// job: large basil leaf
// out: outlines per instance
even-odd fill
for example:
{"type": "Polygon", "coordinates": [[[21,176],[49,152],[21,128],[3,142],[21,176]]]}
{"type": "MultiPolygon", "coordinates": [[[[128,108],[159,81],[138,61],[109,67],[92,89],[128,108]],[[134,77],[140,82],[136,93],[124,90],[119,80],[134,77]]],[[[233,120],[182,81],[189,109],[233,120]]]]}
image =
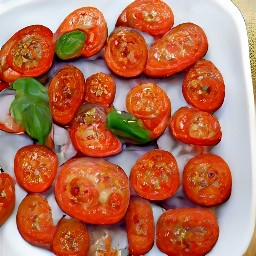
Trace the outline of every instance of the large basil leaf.
{"type": "Polygon", "coordinates": [[[48,100],[48,96],[47,89],[34,78],[20,78],[13,83],[12,88],[16,90],[16,96],[10,107],[10,113],[19,124],[21,124],[31,138],[38,140],[39,144],[44,144],[51,130],[52,124],[52,120],[48,100]]]}

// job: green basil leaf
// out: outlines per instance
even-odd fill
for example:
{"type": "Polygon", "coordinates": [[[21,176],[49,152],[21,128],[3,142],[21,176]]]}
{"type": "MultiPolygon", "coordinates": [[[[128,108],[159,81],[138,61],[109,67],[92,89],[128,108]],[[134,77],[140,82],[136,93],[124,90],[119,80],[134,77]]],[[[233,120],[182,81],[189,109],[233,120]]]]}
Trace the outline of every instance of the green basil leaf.
{"type": "Polygon", "coordinates": [[[48,100],[48,96],[46,88],[35,79],[31,78],[21,78],[13,83],[12,88],[16,90],[16,95],[14,100],[11,105],[10,110],[11,114],[14,118],[25,130],[31,138],[38,140],[39,144],[44,144],[51,130],[52,126],[52,119],[49,106],[48,100]]]}
{"type": "Polygon", "coordinates": [[[55,52],[58,57],[63,60],[71,59],[80,55],[85,44],[86,40],[87,37],[85,33],[79,30],[73,30],[75,31],[67,32],[60,36],[56,42],[55,48],[55,52]]]}
{"type": "Polygon", "coordinates": [[[127,142],[139,144],[143,144],[148,142],[152,140],[150,136],[151,132],[144,127],[143,127],[142,123],[129,113],[128,112],[120,111],[113,109],[107,116],[107,126],[116,136],[121,138],[122,139],[127,142]]]}
{"type": "Polygon", "coordinates": [[[48,101],[48,95],[47,88],[44,86],[37,80],[33,78],[27,77],[23,78],[20,78],[15,81],[14,82],[11,86],[11,88],[16,90],[16,96],[18,97],[22,97],[27,94],[32,95],[46,101],[48,101]]]}

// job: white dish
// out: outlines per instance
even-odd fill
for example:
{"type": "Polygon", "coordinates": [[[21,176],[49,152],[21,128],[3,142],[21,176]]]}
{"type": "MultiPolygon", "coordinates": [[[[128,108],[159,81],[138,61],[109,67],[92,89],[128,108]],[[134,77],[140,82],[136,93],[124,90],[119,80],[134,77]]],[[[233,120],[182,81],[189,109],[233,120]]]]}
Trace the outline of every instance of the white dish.
{"type": "MultiPolygon", "coordinates": [[[[248,43],[245,25],[242,16],[236,7],[228,0],[166,0],[173,10],[175,17],[175,25],[184,22],[191,21],[201,26],[206,32],[209,42],[209,50],[205,57],[213,62],[220,70],[224,78],[226,86],[226,96],[224,104],[216,113],[221,123],[223,134],[223,140],[211,151],[222,156],[229,163],[233,177],[233,190],[230,199],[216,210],[220,227],[220,235],[217,244],[208,255],[213,256],[227,255],[240,256],[246,251],[252,235],[255,222],[255,194],[254,189],[255,171],[255,116],[253,90],[251,79],[248,43]]],[[[0,33],[0,46],[2,46],[14,32],[28,25],[35,24],[42,24],[49,27],[54,32],[65,16],[76,8],[87,5],[96,6],[103,12],[108,23],[109,33],[113,28],[118,15],[131,0],[114,0],[110,1],[104,0],[53,0],[1,0],[0,5],[0,18],[1,22],[0,33]]],[[[17,230],[15,219],[15,215],[19,201],[24,197],[25,193],[18,188],[18,196],[15,210],[11,217],[0,230],[0,256],[23,256],[34,255],[39,256],[54,255],[47,251],[27,244],[20,236],[17,230]]],[[[181,94],[180,85],[182,77],[178,75],[168,80],[173,84],[168,87],[167,92],[172,102],[172,113],[180,106],[186,104],[181,94]]],[[[125,169],[125,160],[119,160],[125,169]]],[[[4,149],[0,147],[0,152],[4,149]]]]}

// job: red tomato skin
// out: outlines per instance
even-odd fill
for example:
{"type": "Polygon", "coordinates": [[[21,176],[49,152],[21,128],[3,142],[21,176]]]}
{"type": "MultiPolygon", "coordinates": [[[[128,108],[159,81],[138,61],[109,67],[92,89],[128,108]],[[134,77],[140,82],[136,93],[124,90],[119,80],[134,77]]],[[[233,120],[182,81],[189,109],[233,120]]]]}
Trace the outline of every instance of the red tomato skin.
{"type": "Polygon", "coordinates": [[[87,223],[96,224],[111,224],[116,223],[122,219],[126,213],[129,202],[130,194],[129,184],[127,176],[121,167],[105,160],[97,158],[85,157],[74,158],[62,165],[59,175],[57,177],[55,185],[55,197],[58,204],[63,211],[72,217],[87,223]]]}
{"type": "Polygon", "coordinates": [[[31,25],[26,27],[25,27],[15,33],[3,46],[0,53],[1,67],[0,69],[1,71],[0,79],[10,83],[20,77],[36,77],[41,75],[48,71],[52,64],[54,55],[54,51],[53,34],[51,30],[47,27],[42,25],[31,25]],[[26,44],[28,44],[27,48],[25,54],[22,48],[26,44]],[[27,54],[33,57],[27,58],[27,54]],[[34,51],[36,47],[38,51],[34,51]],[[40,51],[40,54],[37,52],[40,51]]]}
{"type": "Polygon", "coordinates": [[[200,208],[178,208],[176,209],[171,209],[164,212],[159,218],[156,225],[156,243],[160,251],[161,251],[169,256],[204,256],[212,250],[218,239],[219,235],[219,228],[218,221],[215,215],[212,210],[208,209],[200,208]]]}
{"type": "Polygon", "coordinates": [[[158,85],[154,83],[149,82],[149,83],[138,84],[131,89],[127,95],[126,100],[126,107],[129,113],[133,114],[137,119],[141,120],[145,128],[151,131],[151,138],[154,139],[158,138],[165,130],[168,126],[171,113],[171,102],[168,96],[164,90],[158,85]]]}
{"type": "Polygon", "coordinates": [[[106,41],[108,33],[107,23],[103,14],[100,10],[95,7],[86,6],[79,8],[68,14],[59,26],[54,34],[54,42],[63,34],[75,30],[81,30],[87,35],[87,39],[82,51],[82,56],[87,58],[97,54],[102,50],[106,41]]]}
{"type": "Polygon", "coordinates": [[[214,207],[219,205],[223,203],[228,200],[231,194],[232,186],[232,175],[229,167],[225,160],[219,156],[211,153],[206,154],[198,155],[189,160],[185,166],[183,171],[182,184],[183,189],[188,199],[197,204],[206,207],[214,207]]]}
{"type": "Polygon", "coordinates": [[[75,219],[70,218],[70,220],[64,217],[59,220],[54,233],[52,246],[51,250],[58,256],[83,256],[87,255],[89,249],[90,239],[88,231],[85,224],[75,219]]]}
{"type": "Polygon", "coordinates": [[[104,50],[104,58],[107,65],[111,71],[119,76],[128,78],[133,77],[139,76],[143,71],[145,67],[147,61],[148,55],[148,50],[146,42],[143,36],[133,29],[126,27],[117,27],[109,36],[106,44],[104,50]]]}
{"type": "Polygon", "coordinates": [[[16,198],[15,193],[15,186],[13,178],[7,173],[2,173],[1,171],[0,176],[0,223],[0,227],[4,225],[4,224],[8,219],[10,217],[14,210],[16,198]]]}
{"type": "Polygon", "coordinates": [[[153,246],[154,242],[154,230],[155,232],[154,224],[154,220],[152,208],[150,202],[146,199],[142,198],[138,196],[131,196],[129,206],[125,218],[126,228],[128,240],[130,254],[135,255],[143,255],[150,251],[153,246]]]}
{"type": "Polygon", "coordinates": [[[8,83],[0,80],[0,92],[5,89],[9,87],[11,85],[8,83]]]}
{"type": "Polygon", "coordinates": [[[222,137],[222,133],[220,123],[216,116],[204,111],[201,111],[195,108],[191,107],[181,107],[172,115],[171,120],[169,126],[171,135],[178,140],[184,143],[189,144],[203,146],[213,146],[220,142],[222,137]]]}
{"type": "Polygon", "coordinates": [[[149,50],[149,54],[147,63],[144,72],[147,75],[151,77],[167,77],[177,73],[183,71],[192,65],[200,59],[205,55],[208,49],[208,40],[206,35],[204,31],[201,27],[196,24],[188,22],[180,24],[174,27],[161,38],[155,41],[149,50]]]}
{"type": "Polygon", "coordinates": [[[72,142],[77,151],[81,153],[85,156],[96,157],[107,157],[118,154],[122,151],[122,144],[120,140],[107,128],[106,121],[106,109],[98,105],[90,104],[82,104],[76,116],[71,123],[69,127],[69,134],[72,142]]]}
{"type": "Polygon", "coordinates": [[[8,122],[2,123],[0,123],[0,130],[2,130],[6,132],[20,134],[25,132],[24,128],[19,124],[18,124],[12,116],[10,116],[7,121],[8,122]]]}
{"type": "Polygon", "coordinates": [[[33,245],[47,249],[51,248],[53,236],[54,235],[55,227],[53,222],[51,209],[48,203],[47,199],[38,194],[30,193],[25,196],[25,197],[21,202],[18,208],[16,218],[17,227],[22,237],[29,243],[33,245]]]}
{"type": "Polygon", "coordinates": [[[138,195],[139,195],[150,200],[163,200],[168,198],[174,195],[177,191],[180,185],[180,175],[177,162],[173,155],[169,152],[161,149],[155,149],[147,152],[137,159],[131,170],[129,179],[131,185],[138,195]]]}
{"type": "Polygon", "coordinates": [[[109,107],[113,102],[115,97],[116,91],[116,86],[115,81],[111,75],[106,74],[102,72],[100,72],[92,75],[86,79],[85,90],[85,99],[88,103],[97,104],[98,104],[105,107],[109,107]]]}
{"type": "Polygon", "coordinates": [[[154,36],[160,36],[164,35],[167,31],[171,29],[174,23],[174,15],[171,7],[164,2],[160,0],[135,0],[125,8],[119,16],[116,23],[116,27],[121,26],[131,27],[138,30],[148,33],[154,36]]]}
{"type": "Polygon", "coordinates": [[[66,65],[56,74],[50,82],[48,88],[49,104],[51,113],[54,121],[59,124],[66,125],[73,120],[79,108],[84,101],[85,89],[85,80],[82,71],[76,67],[72,65],[66,65]]]}
{"type": "Polygon", "coordinates": [[[185,99],[190,105],[197,108],[202,111],[210,112],[210,113],[214,112],[219,109],[222,105],[224,101],[225,95],[225,85],[224,80],[221,73],[214,64],[210,61],[205,59],[201,59],[194,64],[186,73],[182,86],[182,92],[185,99]]]}
{"type": "Polygon", "coordinates": [[[16,179],[19,185],[28,192],[35,193],[40,193],[48,190],[51,186],[55,178],[57,172],[58,166],[58,158],[55,152],[51,150],[44,146],[37,144],[31,144],[33,145],[28,145],[21,148],[16,152],[14,159],[14,171],[16,179]]]}

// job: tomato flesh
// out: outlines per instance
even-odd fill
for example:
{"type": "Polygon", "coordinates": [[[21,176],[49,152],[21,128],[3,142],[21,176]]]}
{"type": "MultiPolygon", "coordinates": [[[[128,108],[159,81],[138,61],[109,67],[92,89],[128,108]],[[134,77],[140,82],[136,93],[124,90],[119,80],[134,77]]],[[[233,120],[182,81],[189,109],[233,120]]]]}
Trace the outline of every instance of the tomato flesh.
{"type": "Polygon", "coordinates": [[[71,216],[86,223],[97,224],[111,224],[120,221],[125,215],[129,202],[130,193],[128,181],[128,178],[123,170],[118,166],[105,160],[101,159],[86,157],[75,158],[62,165],[60,173],[57,178],[55,188],[55,196],[58,203],[62,210],[71,216]]]}
{"type": "Polygon", "coordinates": [[[174,15],[169,5],[164,2],[160,0],[135,0],[125,8],[119,16],[116,23],[116,26],[126,26],[134,28],[148,33],[154,36],[161,36],[171,29],[174,23],[174,15]]]}
{"type": "Polygon", "coordinates": [[[16,199],[15,192],[14,181],[12,177],[7,173],[2,173],[1,171],[0,176],[0,226],[1,226],[5,223],[12,213],[14,209],[15,203],[15,197],[16,199]]]}
{"type": "Polygon", "coordinates": [[[210,60],[201,59],[193,66],[187,72],[183,82],[182,88],[182,92],[187,102],[194,107],[195,107],[202,111],[213,112],[220,108],[224,100],[225,94],[225,86],[223,78],[220,72],[210,60]]]}
{"type": "Polygon", "coordinates": [[[54,76],[50,83],[48,88],[49,102],[50,110],[54,121],[62,125],[68,124],[73,119],[77,112],[84,99],[85,89],[85,82],[83,73],[79,69],[74,66],[70,65],[66,65],[54,76]]]}
{"type": "Polygon", "coordinates": [[[43,192],[50,188],[51,184],[52,184],[54,179],[57,172],[58,164],[58,158],[56,154],[52,151],[44,146],[40,145],[29,145],[19,149],[16,154],[14,160],[14,171],[18,184],[22,187],[29,192],[43,192]]]}
{"type": "Polygon", "coordinates": [[[125,218],[126,228],[128,240],[129,248],[129,252],[133,255],[143,255],[150,251],[154,243],[154,221],[153,212],[150,204],[148,200],[137,196],[133,196],[130,200],[129,206],[125,218]]]}
{"type": "Polygon", "coordinates": [[[146,75],[154,77],[164,77],[172,75],[184,70],[190,66],[203,57],[206,53],[208,49],[208,41],[205,33],[202,28],[197,25],[193,23],[182,23],[173,28],[162,37],[155,42],[151,47],[149,51],[149,55],[145,70],[144,71],[146,75]]]}
{"type": "Polygon", "coordinates": [[[72,141],[76,149],[83,154],[87,156],[98,157],[105,157],[117,154],[122,151],[122,144],[120,140],[107,128],[106,119],[106,114],[105,109],[98,106],[93,106],[85,104],[80,109],[78,113],[72,122],[69,128],[69,133],[72,141]]]}
{"type": "Polygon", "coordinates": [[[207,112],[201,111],[195,108],[185,107],[181,107],[172,115],[170,125],[169,124],[171,134],[178,140],[184,143],[188,144],[204,146],[211,146],[215,145],[221,141],[222,135],[221,127],[219,121],[217,117],[207,112]]]}
{"type": "Polygon", "coordinates": [[[51,248],[54,231],[54,226],[51,209],[49,205],[47,200],[43,197],[36,194],[28,194],[21,202],[18,208],[16,218],[17,226],[20,233],[23,238],[28,242],[34,245],[45,248],[49,249],[51,248]]]}
{"type": "Polygon", "coordinates": [[[181,208],[179,209],[172,209],[168,210],[161,215],[158,220],[156,228],[156,243],[159,249],[164,253],[170,256],[174,256],[178,255],[183,256],[203,256],[207,254],[213,247],[216,243],[218,239],[219,233],[219,228],[217,219],[215,215],[212,211],[208,209],[198,208],[181,208]]]}
{"type": "Polygon", "coordinates": [[[148,55],[148,51],[145,39],[136,31],[130,28],[124,27],[118,27],[112,32],[108,38],[107,43],[104,50],[104,56],[106,63],[111,70],[116,74],[120,76],[127,77],[134,77],[140,75],[143,71],[145,67],[148,55]]]}
{"type": "Polygon", "coordinates": [[[190,160],[186,165],[184,169],[183,174],[182,183],[184,191],[188,198],[190,200],[197,204],[202,206],[211,207],[219,205],[224,202],[230,197],[232,186],[232,177],[230,169],[227,163],[220,156],[212,154],[203,154],[195,157],[190,160]]]}
{"type": "Polygon", "coordinates": [[[40,75],[44,73],[49,69],[52,64],[53,59],[54,55],[53,34],[50,29],[44,26],[40,25],[31,25],[20,30],[13,35],[5,44],[2,49],[3,53],[7,52],[6,53],[6,66],[5,71],[9,67],[23,76],[30,76],[35,77],[40,75]]]}
{"type": "Polygon", "coordinates": [[[107,24],[103,14],[100,10],[95,7],[87,6],[76,9],[65,17],[65,18],[59,26],[54,35],[54,39],[55,41],[64,33],[76,30],[80,30],[84,32],[87,36],[87,38],[81,54],[85,57],[90,57],[96,54],[101,51],[104,46],[107,36],[108,32],[107,28],[107,24]]]}
{"type": "Polygon", "coordinates": [[[85,224],[77,220],[73,219],[62,218],[58,223],[55,231],[54,234],[52,246],[52,250],[56,255],[61,256],[83,256],[87,254],[89,247],[89,234],[85,225],[85,224]]]}
{"type": "Polygon", "coordinates": [[[174,157],[170,152],[159,149],[155,149],[147,152],[140,157],[135,163],[131,170],[130,177],[130,181],[131,185],[138,194],[143,197],[152,200],[163,200],[173,196],[176,192],[180,185],[180,176],[176,159],[174,157]]]}

